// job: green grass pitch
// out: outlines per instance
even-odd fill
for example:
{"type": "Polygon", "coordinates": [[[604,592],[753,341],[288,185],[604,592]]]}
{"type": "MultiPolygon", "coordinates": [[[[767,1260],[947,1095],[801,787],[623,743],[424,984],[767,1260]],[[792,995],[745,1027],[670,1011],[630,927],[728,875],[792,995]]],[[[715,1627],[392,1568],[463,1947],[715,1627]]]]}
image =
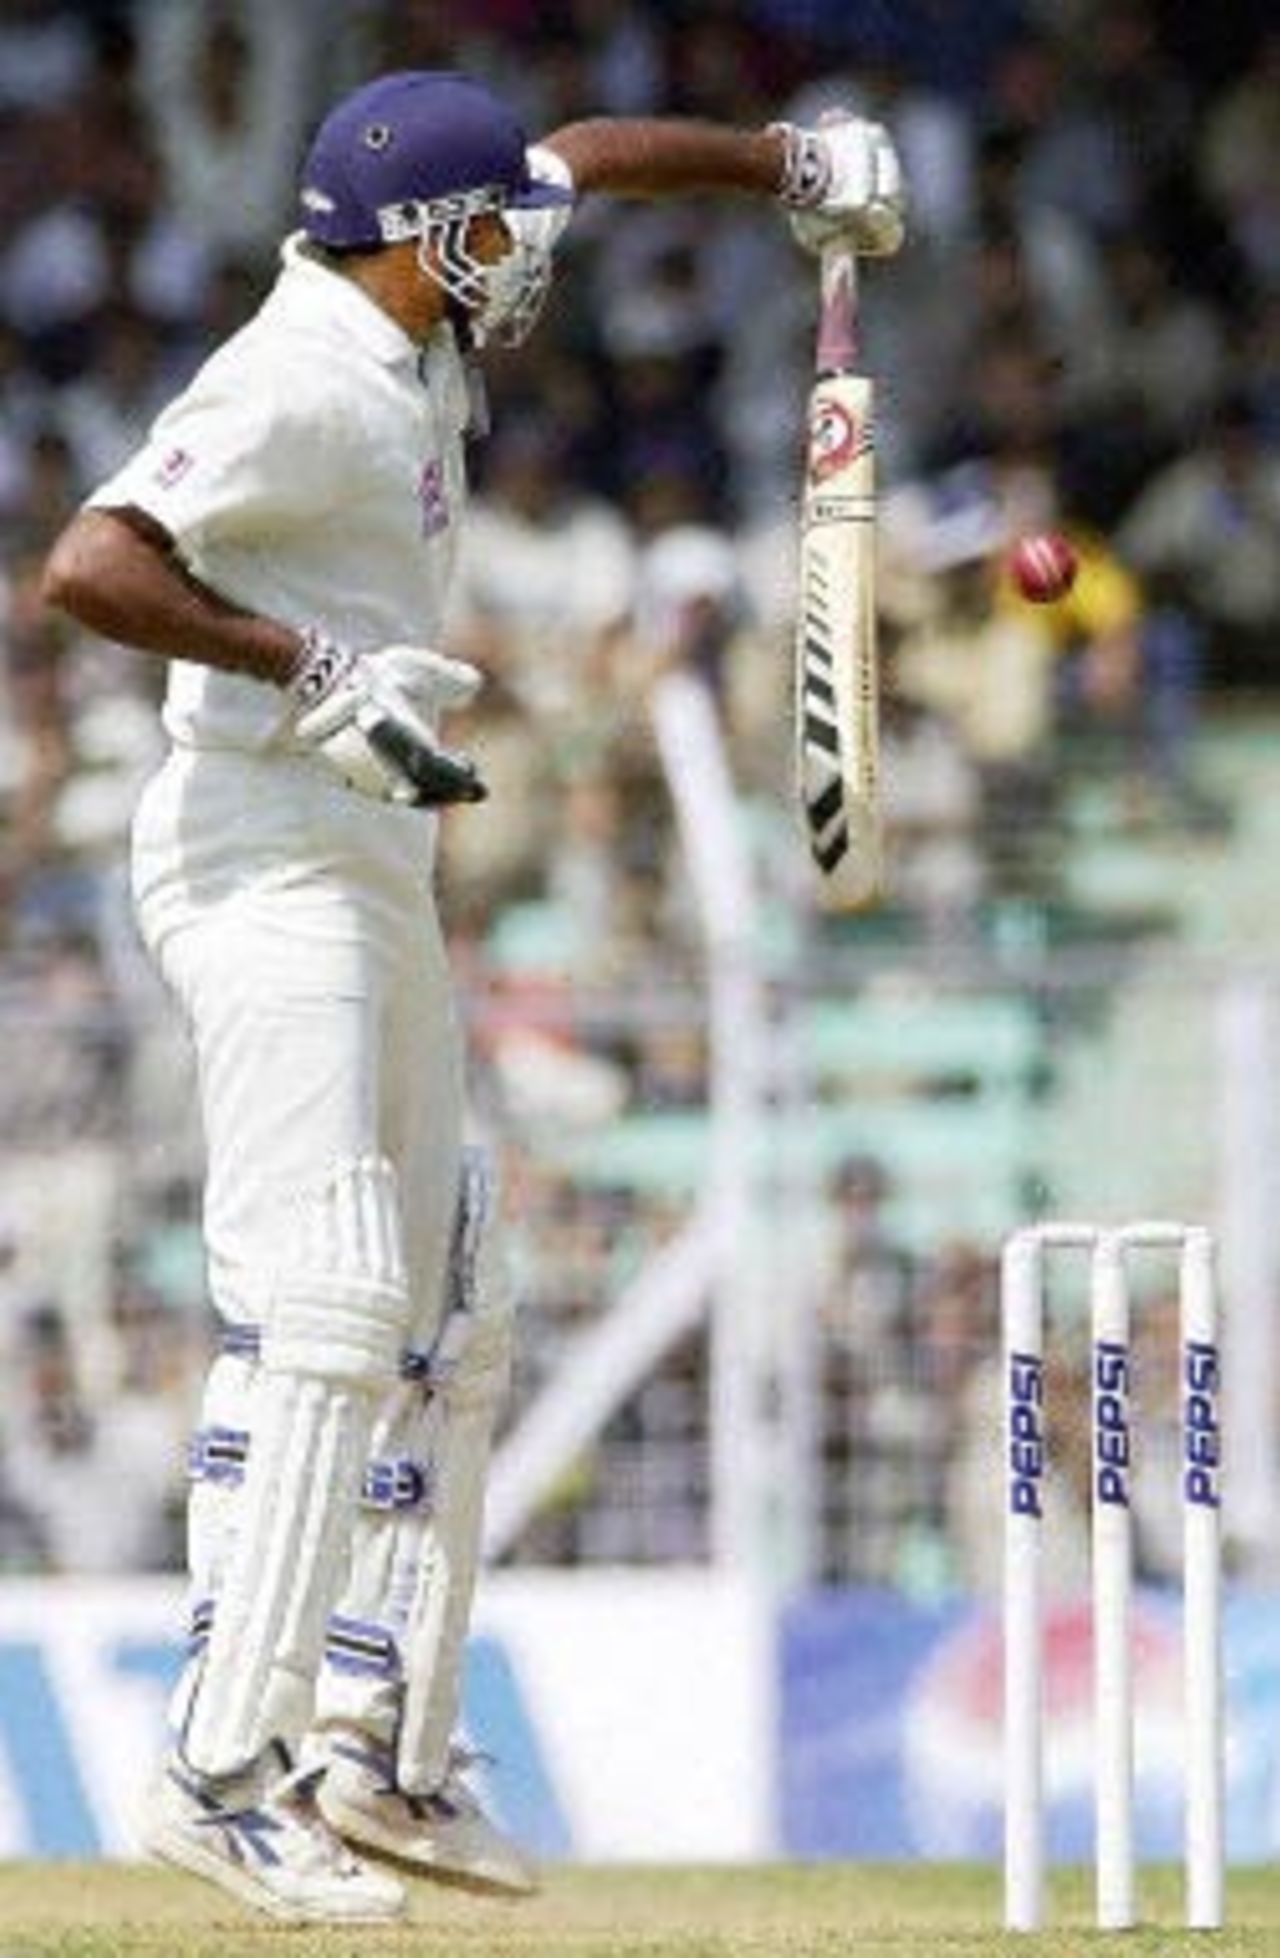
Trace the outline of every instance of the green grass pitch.
{"type": "MultiPolygon", "coordinates": [[[[551,1869],[538,1899],[503,1905],[416,1883],[410,1920],[394,1929],[288,1927],[253,1917],[202,1883],[160,1870],[125,1864],[0,1864],[0,1958],[305,1958],[810,1958],[901,1958],[901,1954],[1019,1954],[1060,1958],[1115,1946],[1115,1938],[1091,1928],[1088,1879],[1069,1873],[1054,1882],[1054,1927],[1032,1938],[1001,1933],[996,1872],[959,1865],[764,1865],[706,1868],[551,1869]]],[[[1179,1927],[1180,1878],[1176,1870],[1143,1871],[1142,1892],[1147,1927],[1120,1940],[1126,1958],[1262,1958],[1280,1952],[1280,1870],[1234,1872],[1229,1885],[1229,1928],[1218,1934],[1190,1933],[1179,1927]]]]}

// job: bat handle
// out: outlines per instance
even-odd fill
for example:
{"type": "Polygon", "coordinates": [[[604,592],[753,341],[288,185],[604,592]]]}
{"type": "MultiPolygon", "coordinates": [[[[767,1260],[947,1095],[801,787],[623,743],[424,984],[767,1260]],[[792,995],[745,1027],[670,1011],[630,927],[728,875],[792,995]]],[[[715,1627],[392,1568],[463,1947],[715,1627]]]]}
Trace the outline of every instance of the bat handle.
{"type": "Polygon", "coordinates": [[[820,305],[816,352],[816,369],[819,374],[846,372],[854,368],[857,356],[858,261],[856,251],[849,245],[838,243],[826,247],[821,255],[820,278],[820,305]]]}
{"type": "MultiPolygon", "coordinates": [[[[856,252],[851,245],[838,242],[828,245],[822,252],[820,264],[820,307],[816,354],[816,369],[819,374],[853,371],[857,356],[858,266],[856,252]]],[[[829,126],[848,120],[848,110],[834,107],[823,110],[818,123],[829,126]]]]}

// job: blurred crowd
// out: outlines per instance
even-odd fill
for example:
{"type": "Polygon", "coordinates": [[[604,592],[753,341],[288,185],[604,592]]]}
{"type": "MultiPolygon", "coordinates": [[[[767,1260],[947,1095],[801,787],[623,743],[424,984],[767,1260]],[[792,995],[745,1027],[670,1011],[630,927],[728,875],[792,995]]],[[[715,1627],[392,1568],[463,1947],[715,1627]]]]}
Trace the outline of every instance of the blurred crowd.
{"type": "MultiPolygon", "coordinates": [[[[193,1187],[159,1141],[138,1101],[172,1092],[167,1060],[149,1052],[157,1001],[123,921],[124,833],[139,783],[157,758],[160,665],[70,632],[36,601],[37,570],[55,530],[269,283],[307,133],[332,95],[382,67],[461,65],[510,96],[532,134],[592,113],[691,113],[753,124],[846,102],[892,126],[913,194],[909,247],[865,279],[866,357],[879,382],[886,760],[896,921],[906,932],[966,943],[1003,900],[1052,900],[1056,860],[1033,841],[1069,820],[1075,786],[1104,778],[1120,821],[1217,834],[1228,816],[1197,780],[1194,734],[1206,700],[1280,692],[1280,31],[1261,0],[905,0],[891,8],[815,0],[271,0],[6,0],[0,24],[0,1000],[9,1016],[52,1010],[77,1028],[64,1081],[19,1040],[1,1101],[6,1156],[32,1159],[4,1177],[10,1249],[0,1253],[12,1392],[1,1410],[0,1562],[156,1564],[174,1555],[175,1481],[152,1475],[202,1350],[193,1187]],[[43,1148],[92,1141],[104,1107],[116,1256],[94,1279],[47,1269],[21,1238],[43,1148]],[[73,1550],[59,1539],[53,1491],[128,1454],[153,1497],[128,1545],[67,1502],[73,1550]],[[1070,534],[1082,566],[1070,603],[1042,612],[1016,600],[1000,567],[1011,535],[1047,526],[1070,534]]],[[[482,757],[493,799],[446,823],[445,903],[463,989],[478,1003],[476,1102],[495,1128],[517,1135],[703,1102],[707,1060],[699,1034],[661,1022],[599,1036],[575,1012],[581,987],[638,994],[696,971],[698,937],[647,707],[655,679],[676,666],[701,680],[720,710],[765,889],[790,929],[811,901],[790,805],[788,672],[800,445],[815,309],[815,275],[776,215],[755,205],[620,206],[590,199],[572,228],[548,314],[529,346],[490,361],[494,433],[473,453],[474,511],[449,637],[490,679],[463,738],[482,757]]],[[[526,1206],[529,1392],[579,1323],[674,1225],[663,1194],[558,1181],[531,1152],[514,1166],[526,1206]]],[[[686,1355],[627,1442],[706,1418],[698,1355],[686,1355]]],[[[591,1552],[587,1478],[565,1548],[591,1552]]],[[[860,1570],[851,1531],[830,1569],[860,1570]]]]}

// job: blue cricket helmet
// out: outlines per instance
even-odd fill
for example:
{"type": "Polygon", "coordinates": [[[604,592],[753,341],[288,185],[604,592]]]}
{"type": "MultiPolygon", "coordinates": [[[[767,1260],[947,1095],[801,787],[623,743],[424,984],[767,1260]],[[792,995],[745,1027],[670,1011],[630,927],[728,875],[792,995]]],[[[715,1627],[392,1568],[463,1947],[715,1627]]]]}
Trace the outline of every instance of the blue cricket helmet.
{"type": "Polygon", "coordinates": [[[571,203],[570,190],[533,180],[527,166],[525,134],[508,108],[485,85],[452,70],[404,70],[381,76],[341,100],[320,125],[303,166],[300,195],[305,233],[318,244],[332,248],[374,248],[421,234],[423,207],[488,193],[490,204],[516,210],[571,203]]]}

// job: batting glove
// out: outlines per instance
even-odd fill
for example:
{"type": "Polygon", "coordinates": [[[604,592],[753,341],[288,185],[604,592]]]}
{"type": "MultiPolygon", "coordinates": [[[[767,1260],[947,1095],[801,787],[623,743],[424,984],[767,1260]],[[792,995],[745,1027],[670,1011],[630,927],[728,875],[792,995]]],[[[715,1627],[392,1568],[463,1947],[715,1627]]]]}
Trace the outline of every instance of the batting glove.
{"type": "Polygon", "coordinates": [[[783,178],[778,191],[779,200],[789,209],[792,232],[805,249],[818,255],[831,244],[846,242],[859,254],[885,257],[897,252],[904,238],[906,198],[901,166],[890,135],[881,124],[851,115],[832,116],[814,130],[782,122],[770,126],[782,138],[784,149],[783,178]]]}
{"type": "Polygon", "coordinates": [[[287,686],[293,706],[291,730],[295,746],[313,753],[353,789],[375,800],[427,808],[485,799],[487,791],[470,759],[438,745],[433,724],[440,714],[469,704],[482,683],[476,668],[423,648],[393,646],[368,654],[355,653],[313,633],[304,634],[303,658],[287,686]]]}

